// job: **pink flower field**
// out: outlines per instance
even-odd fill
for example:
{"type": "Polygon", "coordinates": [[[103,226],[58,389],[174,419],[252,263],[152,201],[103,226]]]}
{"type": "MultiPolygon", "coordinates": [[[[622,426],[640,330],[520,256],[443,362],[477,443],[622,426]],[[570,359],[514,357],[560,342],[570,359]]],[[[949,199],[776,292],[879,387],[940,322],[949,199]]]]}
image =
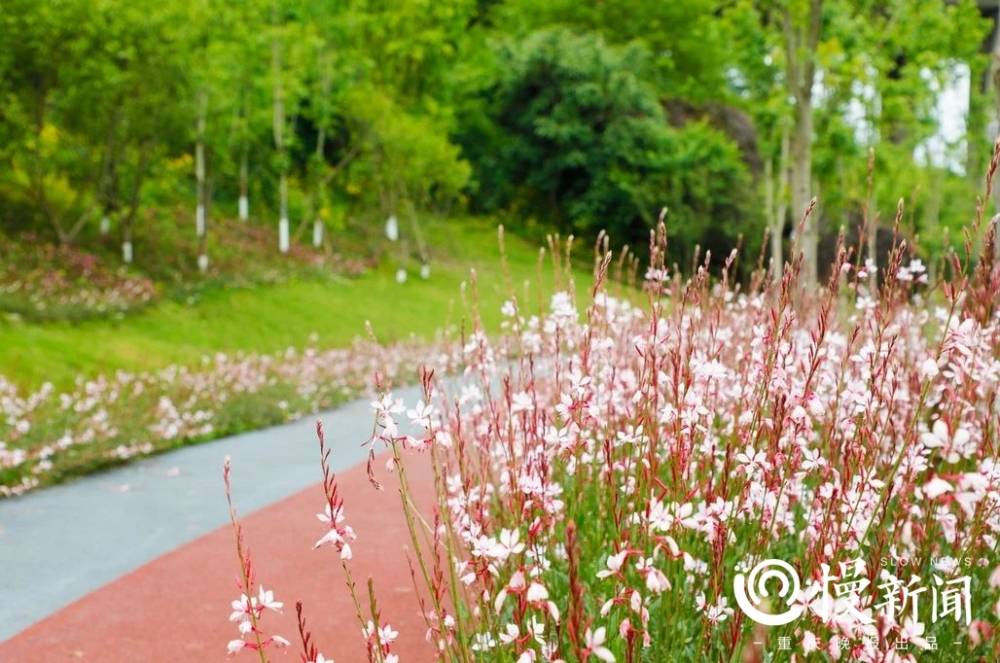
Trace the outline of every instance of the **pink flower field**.
{"type": "Polygon", "coordinates": [[[0,375],[0,498],[19,495],[38,487],[137,457],[246,430],[296,419],[332,406],[369,390],[371,375],[378,370],[388,379],[408,379],[416,374],[412,358],[418,351],[445,369],[452,360],[447,354],[434,352],[440,344],[412,341],[384,347],[368,341],[359,341],[349,348],[322,349],[311,345],[303,349],[289,348],[277,354],[245,353],[207,355],[198,366],[172,365],[158,371],[141,373],[119,372],[90,379],[78,379],[73,390],[59,391],[49,383],[26,393],[0,375]]]}
{"type": "MultiPolygon", "coordinates": [[[[991,661],[1000,656],[999,466],[996,447],[1000,413],[1000,268],[991,261],[994,225],[978,266],[955,261],[938,266],[936,281],[898,238],[874,292],[873,270],[842,249],[824,288],[812,293],[798,288],[797,262],[777,278],[759,268],[748,284],[730,281],[735,251],[718,279],[703,268],[687,279],[664,265],[666,234],[662,225],[650,240],[651,259],[642,293],[615,284],[611,254],[602,248],[596,255],[592,299],[576,301],[567,275],[545,306],[511,296],[504,306],[504,333],[492,338],[476,328],[462,340],[463,376],[453,380],[427,367],[420,402],[403,402],[377,382],[369,465],[371,490],[398,490],[410,537],[407,547],[415,594],[411,600],[352,575],[352,565],[367,547],[391,544],[358,540],[350,523],[366,509],[364,496],[340,494],[319,424],[318,480],[323,479],[327,502],[317,505],[316,552],[304,547],[299,554],[330,556],[329,588],[351,594],[357,615],[310,614],[309,605],[298,605],[299,634],[271,632],[267,614],[292,599],[268,583],[265,562],[252,562],[247,542],[268,532],[245,531],[232,511],[240,568],[229,653],[266,660],[298,648],[301,661],[323,662],[324,643],[310,634],[308,623],[337,619],[344,638],[362,638],[371,663],[407,661],[407,653],[395,646],[394,618],[418,609],[426,622],[425,636],[443,661],[762,661],[766,660],[991,661]],[[432,463],[437,501],[429,511],[412,500],[406,466],[417,461],[432,463]]],[[[226,465],[226,485],[240,473],[226,465]]]]}
{"type": "Polygon", "coordinates": [[[141,308],[153,302],[157,296],[155,285],[149,279],[129,274],[123,269],[113,271],[104,266],[95,256],[68,246],[54,246],[38,242],[35,237],[28,237],[24,246],[4,240],[0,249],[0,301],[5,309],[35,320],[76,319],[112,314],[120,314],[141,308]]]}

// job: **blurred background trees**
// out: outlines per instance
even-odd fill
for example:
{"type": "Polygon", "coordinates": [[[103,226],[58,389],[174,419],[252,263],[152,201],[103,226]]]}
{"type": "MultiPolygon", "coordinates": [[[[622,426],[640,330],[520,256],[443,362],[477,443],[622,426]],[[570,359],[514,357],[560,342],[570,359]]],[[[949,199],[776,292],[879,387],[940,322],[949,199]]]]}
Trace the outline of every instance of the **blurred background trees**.
{"type": "Polygon", "coordinates": [[[305,0],[186,0],[169,4],[147,0],[7,0],[0,5],[0,221],[7,235],[27,231],[66,245],[113,236],[124,261],[140,263],[132,237],[143,222],[168,212],[179,232],[198,237],[197,264],[205,269],[213,218],[239,219],[273,234],[275,250],[300,244],[327,245],[348,227],[379,227],[390,214],[419,237],[419,216],[468,210],[499,215],[510,229],[553,228],[591,238],[601,229],[641,250],[662,207],[666,209],[673,259],[686,266],[701,248],[720,259],[739,242],[756,251],[770,230],[769,252],[781,263],[810,198],[820,201],[800,240],[815,276],[840,228],[873,249],[904,198],[903,231],[928,258],[937,255],[971,219],[996,127],[991,3],[888,0],[624,0],[596,3],[513,0],[428,0],[316,2],[305,0]]]}

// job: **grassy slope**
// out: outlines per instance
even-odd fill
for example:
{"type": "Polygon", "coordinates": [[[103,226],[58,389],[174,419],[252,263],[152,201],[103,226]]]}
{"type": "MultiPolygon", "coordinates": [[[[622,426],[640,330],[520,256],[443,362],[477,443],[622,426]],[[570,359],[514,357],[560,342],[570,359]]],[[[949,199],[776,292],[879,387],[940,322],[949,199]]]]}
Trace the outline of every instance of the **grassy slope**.
{"type": "MultiPolygon", "coordinates": [[[[431,248],[433,275],[425,282],[415,275],[417,264],[410,264],[410,279],[403,286],[394,282],[395,265],[386,264],[355,279],[301,280],[249,289],[217,289],[205,291],[193,302],[164,301],[148,310],[120,319],[93,320],[77,324],[9,322],[0,323],[0,374],[27,388],[48,381],[66,387],[80,374],[89,376],[115,369],[138,370],[158,368],[174,362],[188,363],[214,351],[251,350],[269,352],[305,343],[312,332],[318,335],[320,346],[342,346],[364,332],[364,322],[370,319],[380,340],[389,341],[414,334],[426,337],[446,324],[459,324],[466,315],[459,286],[473,268],[477,269],[482,314],[488,328],[497,325],[499,305],[506,296],[495,227],[483,221],[437,222],[424,229],[431,248]]],[[[507,251],[517,295],[523,296],[523,282],[527,279],[537,286],[537,247],[508,235],[507,251]]],[[[552,269],[547,264],[543,276],[543,290],[552,286],[552,269]]],[[[576,285],[583,293],[590,276],[577,274],[576,285]]]]}

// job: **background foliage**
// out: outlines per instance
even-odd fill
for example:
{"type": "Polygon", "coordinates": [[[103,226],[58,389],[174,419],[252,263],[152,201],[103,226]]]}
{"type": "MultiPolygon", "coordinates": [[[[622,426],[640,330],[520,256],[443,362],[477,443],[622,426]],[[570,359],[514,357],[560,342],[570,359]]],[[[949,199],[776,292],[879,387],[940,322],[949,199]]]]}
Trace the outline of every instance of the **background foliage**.
{"type": "MultiPolygon", "coordinates": [[[[509,228],[538,225],[592,237],[600,228],[641,249],[661,208],[667,207],[672,259],[686,263],[700,246],[720,256],[741,239],[753,249],[776,214],[763,204],[769,180],[776,202],[788,197],[777,165],[794,106],[788,89],[789,54],[816,63],[812,165],[822,236],[856,226],[866,205],[888,226],[900,197],[906,200],[905,230],[930,258],[955,239],[971,216],[987,155],[993,93],[986,37],[989,26],[973,2],[701,0],[679,3],[626,0],[592,3],[509,0],[356,0],[334,3],[282,0],[154,2],[150,0],[7,0],[0,9],[0,219],[9,233],[27,232],[65,244],[92,244],[104,217],[111,236],[132,239],[154,215],[177,217],[178,206],[195,207],[197,145],[205,152],[208,219],[234,217],[240,192],[251,198],[251,221],[273,230],[285,177],[294,242],[307,243],[313,222],[335,231],[397,215],[406,223],[427,212],[486,211],[504,216],[509,228]],[[955,143],[927,149],[940,127],[939,93],[964,70],[971,83],[965,135],[955,143]],[[818,7],[822,30],[814,52],[787,51],[788,26],[808,18],[810,7],[818,7]],[[875,149],[872,194],[868,193],[867,154],[875,149]]],[[[788,236],[797,212],[785,210],[781,233],[788,236]]]]}

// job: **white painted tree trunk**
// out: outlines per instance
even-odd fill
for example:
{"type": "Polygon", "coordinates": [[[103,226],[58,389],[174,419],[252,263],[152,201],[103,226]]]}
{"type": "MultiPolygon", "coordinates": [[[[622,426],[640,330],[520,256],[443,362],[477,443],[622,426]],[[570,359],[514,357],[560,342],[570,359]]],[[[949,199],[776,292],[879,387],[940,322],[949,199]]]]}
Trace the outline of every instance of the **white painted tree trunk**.
{"type": "Polygon", "coordinates": [[[318,50],[317,65],[321,73],[320,82],[320,99],[318,127],[313,164],[310,170],[313,189],[311,199],[314,216],[313,233],[313,246],[318,249],[322,246],[325,226],[322,218],[325,198],[324,191],[326,182],[325,173],[325,147],[327,114],[325,110],[329,102],[330,93],[331,75],[328,56],[329,52],[328,46],[324,41],[318,50]]]}
{"type": "Polygon", "coordinates": [[[131,241],[125,240],[122,244],[122,258],[124,263],[129,264],[133,263],[133,247],[131,241]]]}
{"type": "Polygon", "coordinates": [[[285,155],[284,134],[285,114],[282,74],[281,43],[277,31],[279,27],[277,1],[272,7],[272,20],[274,25],[275,33],[272,43],[272,69],[274,81],[273,96],[273,132],[275,147],[278,152],[281,171],[279,177],[279,251],[286,254],[289,249],[289,231],[287,183],[284,160],[285,155]]]}
{"type": "Polygon", "coordinates": [[[323,242],[324,226],[323,222],[319,219],[315,219],[313,227],[313,246],[317,248],[321,247],[323,242]]]}
{"type": "Polygon", "coordinates": [[[282,253],[286,253],[289,249],[289,229],[288,206],[287,179],[286,174],[281,173],[279,183],[279,212],[280,216],[279,223],[279,248],[282,253]]]}
{"type": "Polygon", "coordinates": [[[868,216],[866,227],[866,255],[867,261],[870,261],[871,267],[869,275],[869,289],[873,294],[878,286],[878,262],[877,247],[878,227],[877,222],[878,216],[875,209],[875,198],[874,193],[870,193],[868,203],[868,216]]]}
{"type": "Polygon", "coordinates": [[[285,216],[279,219],[279,251],[284,254],[288,252],[290,247],[290,226],[289,221],[285,216]]]}
{"type": "Polygon", "coordinates": [[[385,226],[385,235],[389,241],[394,242],[399,239],[399,226],[398,221],[395,215],[391,215],[387,220],[385,226]]]}
{"type": "Polygon", "coordinates": [[[238,213],[240,221],[245,222],[249,219],[248,177],[248,159],[247,150],[244,148],[241,155],[239,177],[239,182],[240,192],[238,206],[238,213]]]}
{"type": "Polygon", "coordinates": [[[197,193],[196,224],[196,235],[201,238],[206,232],[206,176],[204,139],[206,122],[207,106],[207,93],[203,87],[198,93],[197,141],[196,146],[195,162],[197,193]]]}
{"type": "Polygon", "coordinates": [[[281,173],[279,183],[279,194],[280,198],[279,207],[279,251],[282,253],[287,253],[290,247],[290,227],[287,208],[287,179],[285,175],[281,173]]]}
{"type": "Polygon", "coordinates": [[[110,219],[107,215],[103,215],[100,221],[99,231],[102,236],[107,235],[110,231],[111,227],[111,223],[110,219]]]}
{"type": "Polygon", "coordinates": [[[777,261],[774,253],[775,245],[775,236],[777,232],[775,225],[775,189],[773,157],[769,154],[764,162],[764,170],[763,174],[765,217],[768,223],[768,232],[770,240],[771,252],[771,261],[770,270],[773,275],[778,275],[777,261]]]}
{"type": "Polygon", "coordinates": [[[209,264],[209,259],[207,255],[203,253],[198,256],[197,262],[199,271],[203,273],[207,271],[209,264]]]}

